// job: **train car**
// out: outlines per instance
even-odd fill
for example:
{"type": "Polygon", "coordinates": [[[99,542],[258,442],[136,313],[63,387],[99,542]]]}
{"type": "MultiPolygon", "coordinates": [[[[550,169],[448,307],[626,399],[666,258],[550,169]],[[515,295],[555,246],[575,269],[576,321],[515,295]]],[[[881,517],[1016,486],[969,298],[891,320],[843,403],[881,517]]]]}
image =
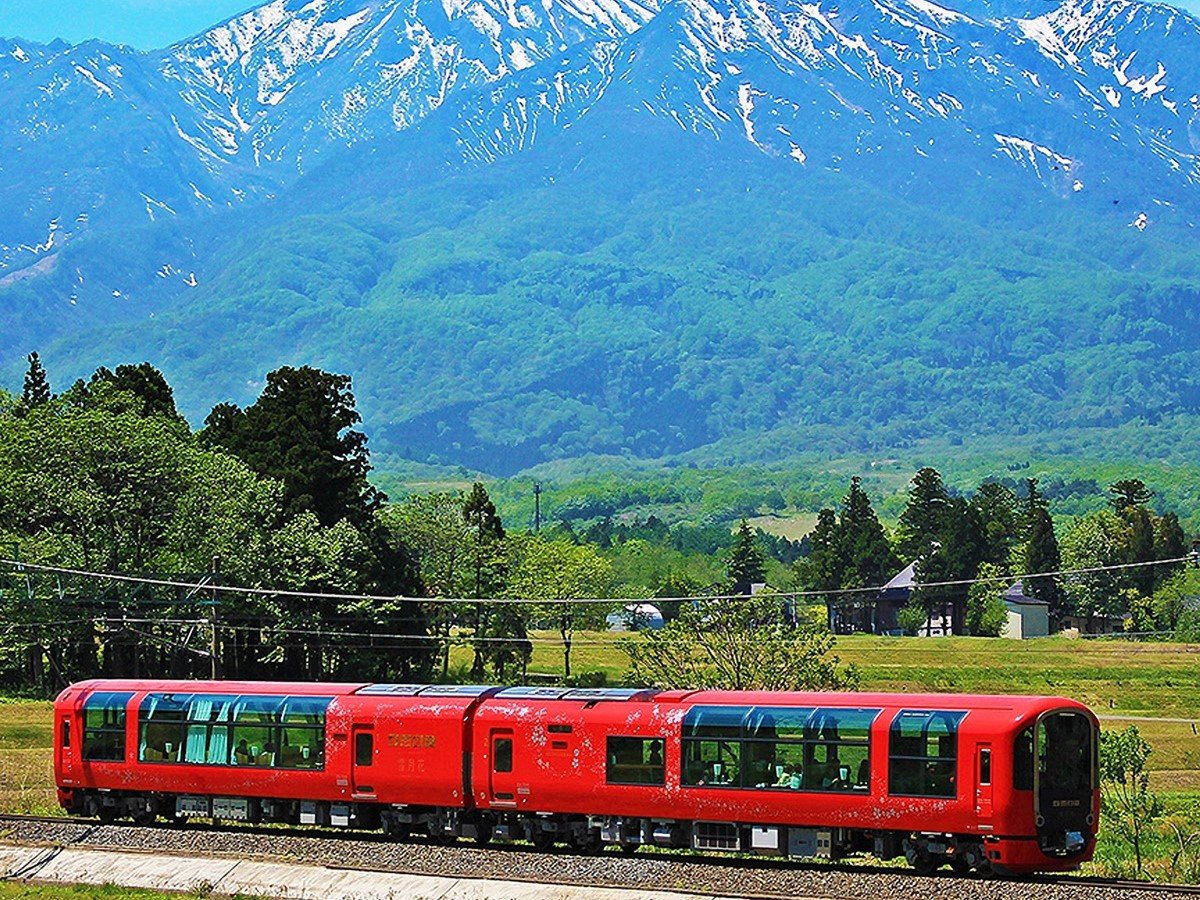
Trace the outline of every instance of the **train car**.
{"type": "Polygon", "coordinates": [[[55,705],[55,765],[60,805],[69,811],[106,820],[128,817],[140,822],[193,817],[389,829],[400,834],[411,828],[412,817],[381,800],[402,796],[405,805],[421,810],[449,810],[463,805],[463,759],[467,752],[469,712],[480,691],[440,687],[394,693],[395,685],[146,681],[93,681],[75,685],[62,692],[55,705]]]}
{"type": "Polygon", "coordinates": [[[647,844],[830,858],[866,851],[885,859],[902,854],[921,872],[949,863],[956,869],[1015,873],[1072,869],[1092,855],[1099,809],[1096,768],[1098,723],[1086,707],[1065,699],[1023,697],[751,692],[574,691],[515,688],[485,698],[474,715],[474,803],[503,825],[523,830],[544,845],[556,837],[583,849],[604,843],[647,844]]]}
{"type": "Polygon", "coordinates": [[[1099,801],[1096,768],[1098,724],[1086,707],[1066,699],[986,696],[682,691],[401,685],[100,681],[70,687],[56,702],[56,771],[61,805],[76,814],[143,821],[190,816],[383,829],[400,838],[419,831],[437,839],[519,837],[545,848],[562,841],[584,851],[615,843],[631,851],[646,844],[829,859],[865,851],[885,859],[901,855],[923,873],[948,863],[956,869],[1013,873],[1069,869],[1090,858],[1094,848],[1099,801]]]}

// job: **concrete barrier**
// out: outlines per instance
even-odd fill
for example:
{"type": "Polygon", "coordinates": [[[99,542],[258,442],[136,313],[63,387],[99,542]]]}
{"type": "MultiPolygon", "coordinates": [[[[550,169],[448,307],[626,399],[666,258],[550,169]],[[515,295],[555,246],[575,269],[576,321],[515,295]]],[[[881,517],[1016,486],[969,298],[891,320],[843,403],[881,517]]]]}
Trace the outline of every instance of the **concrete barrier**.
{"type": "Polygon", "coordinates": [[[86,848],[32,848],[0,844],[0,870],[7,879],[70,884],[113,884],[125,887],[180,891],[202,890],[217,894],[286,898],[290,900],[692,900],[700,896],[713,900],[710,895],[697,895],[684,892],[540,884],[521,882],[333,869],[324,867],[191,856],[123,852],[86,848]]]}

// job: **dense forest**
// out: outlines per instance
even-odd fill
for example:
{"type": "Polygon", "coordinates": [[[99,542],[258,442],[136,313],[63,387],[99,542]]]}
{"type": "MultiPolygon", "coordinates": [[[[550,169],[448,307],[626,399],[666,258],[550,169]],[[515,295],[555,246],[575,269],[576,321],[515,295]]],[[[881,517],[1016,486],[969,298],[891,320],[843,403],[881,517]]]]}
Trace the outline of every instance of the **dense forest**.
{"type": "MultiPolygon", "coordinates": [[[[105,368],[55,394],[40,358],[32,354],[20,394],[0,394],[0,554],[22,565],[0,564],[0,681],[46,689],[86,675],[159,674],[310,678],[520,678],[529,659],[533,629],[552,630],[562,644],[564,677],[572,679],[571,650],[577,631],[605,627],[605,617],[632,599],[656,598],[668,620],[682,611],[678,598],[747,594],[760,583],[787,603],[789,622],[824,623],[824,603],[846,589],[879,586],[912,561],[921,583],[980,580],[971,586],[917,589],[904,626],[914,632],[934,608],[951,605],[960,632],[995,635],[1003,618],[998,593],[1017,578],[1062,570],[1099,569],[1086,575],[1027,577],[1026,591],[1049,602],[1053,618],[1129,616],[1133,629],[1200,637],[1196,571],[1180,564],[1192,548],[1177,512],[1162,508],[1148,484],[1132,476],[1096,489],[1101,505],[1083,514],[1056,518],[1037,478],[987,480],[968,493],[951,487],[928,466],[912,476],[895,520],[880,518],[857,475],[839,489],[815,480],[753,498],[752,483],[734,506],[689,516],[623,514],[603,490],[548,507],[541,528],[503,517],[490,491],[511,490],[502,482],[414,487],[390,500],[371,482],[374,474],[349,378],[306,367],[274,370],[254,404],[219,403],[196,431],[180,416],[167,380],[149,363],[105,368]],[[753,514],[839,495],[841,504],[821,507],[806,535],[790,540],[749,524],[753,514]],[[451,671],[449,650],[456,643],[471,647],[469,672],[451,671]]],[[[632,479],[623,501],[666,499],[632,479]]]]}
{"type": "MultiPolygon", "coordinates": [[[[511,159],[449,181],[415,178],[401,190],[386,189],[393,172],[355,171],[351,194],[331,188],[300,210],[273,206],[257,220],[213,223],[214,273],[171,298],[151,292],[93,303],[94,328],[79,324],[48,344],[29,335],[31,326],[74,321],[73,246],[63,251],[60,307],[46,306],[42,283],[17,283],[0,304],[0,345],[15,366],[19,347],[42,346],[57,371],[117,358],[152,358],[181,390],[180,408],[195,423],[221,398],[249,402],[258,373],[288,363],[352,372],[374,449],[387,457],[509,476],[538,464],[604,455],[705,467],[854,454],[892,455],[931,439],[1031,443],[1068,458],[1076,448],[1104,458],[1188,461],[1200,411],[1195,340],[1200,270],[1178,247],[1190,238],[1162,223],[1145,232],[1033,202],[1004,208],[993,190],[946,210],[826,171],[802,178],[753,152],[735,160],[698,141],[664,152],[658,135],[639,135],[625,152],[579,156],[578,148],[560,147],[562,158],[511,159]],[[964,208],[988,210],[983,222],[965,214],[964,208]]],[[[128,252],[124,236],[99,250],[116,264],[128,252]]]]}

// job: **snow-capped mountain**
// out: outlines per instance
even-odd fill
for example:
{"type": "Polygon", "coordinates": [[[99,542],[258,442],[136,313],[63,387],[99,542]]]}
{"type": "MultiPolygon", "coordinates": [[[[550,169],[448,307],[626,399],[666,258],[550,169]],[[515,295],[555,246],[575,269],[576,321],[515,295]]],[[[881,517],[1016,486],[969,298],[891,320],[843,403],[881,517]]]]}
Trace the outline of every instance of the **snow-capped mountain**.
{"type": "Polygon", "coordinates": [[[205,404],[253,396],[256,375],[282,364],[314,364],[352,373],[381,447],[404,456],[512,470],[547,459],[594,452],[657,457],[709,447],[725,462],[819,439],[835,451],[910,442],[928,433],[967,435],[1164,421],[1200,422],[1199,275],[1192,250],[1200,209],[1200,23],[1167,5],[1121,0],[277,0],[155,54],[92,42],[73,47],[0,40],[0,365],[38,347],[80,376],[96,365],[146,358],[162,365],[202,419],[205,404]]]}
{"type": "MultiPolygon", "coordinates": [[[[250,206],[282,193],[319,167],[398,132],[423,135],[405,151],[438,159],[443,167],[487,164],[568,129],[595,109],[630,120],[648,116],[714,140],[746,145],[796,171],[839,170],[876,182],[954,196],[966,183],[987,185],[999,195],[1043,190],[1067,203],[1110,205],[1139,230],[1170,214],[1190,223],[1200,214],[1200,24],[1170,6],[1129,0],[954,0],[954,7],[924,0],[445,0],[276,0],[154,54],[99,43],[35,45],[15,39],[0,41],[0,108],[9,124],[0,139],[0,287],[35,282],[58,265],[60,251],[82,236],[159,224],[160,251],[122,285],[91,283],[105,293],[135,290],[156,276],[180,287],[194,283],[198,264],[188,230],[207,213],[250,206]]],[[[74,280],[86,292],[90,273],[84,265],[74,280]]]]}

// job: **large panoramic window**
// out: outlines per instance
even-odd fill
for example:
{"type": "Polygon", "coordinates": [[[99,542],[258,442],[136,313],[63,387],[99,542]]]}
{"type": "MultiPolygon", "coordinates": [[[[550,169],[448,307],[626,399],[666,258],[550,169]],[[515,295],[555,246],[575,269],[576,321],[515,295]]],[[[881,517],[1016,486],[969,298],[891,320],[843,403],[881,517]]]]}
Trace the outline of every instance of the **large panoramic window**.
{"type": "Polygon", "coordinates": [[[144,762],[176,762],[194,764],[313,769],[323,768],[325,717],[330,698],[152,694],[143,701],[140,711],[140,734],[139,759],[144,762]]]}
{"type": "Polygon", "coordinates": [[[126,708],[133,695],[132,693],[97,692],[90,695],[84,703],[83,759],[93,761],[123,761],[125,757],[126,708]]]}
{"type": "Polygon", "coordinates": [[[957,793],[957,734],[959,724],[967,713],[959,711],[918,711],[906,710],[898,713],[891,726],[889,753],[889,793],[895,795],[941,797],[954,797],[957,793]]]}
{"type": "Polygon", "coordinates": [[[694,786],[716,786],[768,790],[867,792],[870,786],[870,727],[881,710],[783,707],[696,707],[685,718],[683,730],[683,784],[694,786]]]}

